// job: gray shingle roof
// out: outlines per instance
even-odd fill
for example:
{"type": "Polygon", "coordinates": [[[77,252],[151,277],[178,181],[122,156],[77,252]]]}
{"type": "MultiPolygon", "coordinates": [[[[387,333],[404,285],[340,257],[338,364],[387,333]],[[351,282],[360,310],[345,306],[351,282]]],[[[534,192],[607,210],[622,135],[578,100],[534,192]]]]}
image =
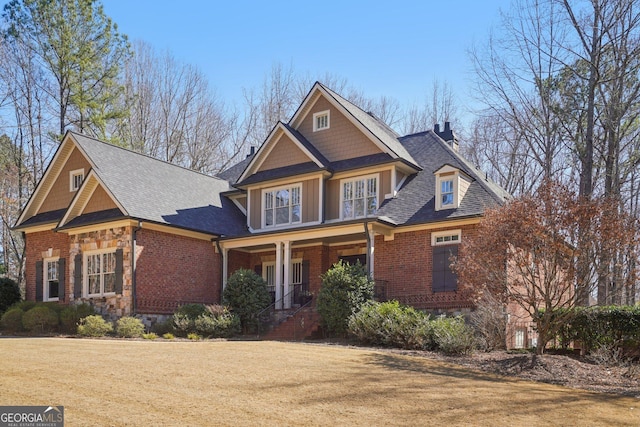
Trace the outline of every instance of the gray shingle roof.
{"type": "Polygon", "coordinates": [[[73,138],[92,164],[92,169],[125,210],[124,214],[130,217],[207,233],[221,235],[241,233],[246,227],[244,216],[231,201],[219,195],[229,189],[229,182],[202,174],[75,133],[73,138]]]}
{"type": "Polygon", "coordinates": [[[503,203],[508,194],[496,185],[484,179],[474,167],[457,153],[452,150],[445,142],[432,131],[423,132],[399,138],[399,142],[407,149],[418,162],[423,170],[407,179],[395,198],[384,201],[378,211],[378,216],[397,225],[407,225],[477,216],[481,215],[486,208],[496,206],[503,203]],[[435,196],[436,184],[434,172],[445,164],[449,164],[470,176],[473,180],[458,208],[435,211],[435,196]]]}

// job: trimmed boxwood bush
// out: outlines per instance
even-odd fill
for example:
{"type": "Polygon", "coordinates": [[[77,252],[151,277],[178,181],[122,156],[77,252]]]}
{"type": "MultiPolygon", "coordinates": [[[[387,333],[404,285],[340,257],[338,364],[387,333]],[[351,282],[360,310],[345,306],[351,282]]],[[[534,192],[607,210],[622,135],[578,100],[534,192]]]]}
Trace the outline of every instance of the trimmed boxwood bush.
{"type": "Polygon", "coordinates": [[[130,338],[137,338],[142,336],[145,331],[145,327],[143,323],[140,319],[128,316],[126,316],[119,319],[116,323],[116,332],[119,337],[130,338]]]}
{"type": "Polygon", "coordinates": [[[58,314],[51,307],[44,305],[37,305],[23,314],[22,319],[23,328],[29,332],[38,333],[52,332],[58,327],[59,319],[58,314]]]}
{"type": "Polygon", "coordinates": [[[22,322],[22,318],[24,314],[23,310],[17,307],[13,307],[6,311],[2,316],[0,320],[0,325],[3,331],[12,332],[18,332],[23,330],[22,322]]]}
{"type": "Polygon", "coordinates": [[[354,313],[358,312],[365,302],[372,300],[374,291],[374,282],[369,280],[363,267],[360,263],[349,265],[341,260],[330,269],[322,275],[322,286],[318,295],[317,304],[317,310],[321,317],[321,323],[327,334],[342,336],[347,332],[349,317],[354,313]]]}
{"type": "Polygon", "coordinates": [[[82,336],[93,337],[101,337],[113,331],[113,325],[107,322],[99,315],[90,315],[80,320],[77,329],[77,333],[82,336]]]}
{"type": "Polygon", "coordinates": [[[0,280],[0,316],[10,307],[21,300],[21,295],[18,283],[11,279],[3,276],[0,280]]]}

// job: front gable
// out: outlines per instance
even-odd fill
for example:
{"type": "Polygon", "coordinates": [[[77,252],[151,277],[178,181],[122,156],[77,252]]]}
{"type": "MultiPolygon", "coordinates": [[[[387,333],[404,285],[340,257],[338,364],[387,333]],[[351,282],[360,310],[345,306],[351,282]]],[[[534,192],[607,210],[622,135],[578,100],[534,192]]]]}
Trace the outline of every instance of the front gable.
{"type": "Polygon", "coordinates": [[[117,210],[122,214],[126,214],[125,209],[121,206],[96,175],[94,171],[91,171],[83,183],[67,210],[64,216],[57,227],[64,227],[76,218],[84,214],[117,210]]]}
{"type": "Polygon", "coordinates": [[[260,165],[256,168],[255,172],[271,170],[292,165],[300,164],[314,161],[313,157],[303,151],[298,142],[293,139],[290,134],[282,129],[278,129],[271,142],[269,152],[264,155],[264,159],[260,165]]]}
{"type": "Polygon", "coordinates": [[[78,191],[77,184],[81,183],[92,168],[91,163],[76,145],[72,134],[68,133],[61,143],[46,171],[24,209],[16,224],[17,228],[31,218],[51,212],[65,211],[78,191]],[[74,180],[76,185],[74,189],[74,180]]]}
{"type": "Polygon", "coordinates": [[[294,125],[297,130],[309,140],[329,161],[333,162],[360,157],[379,154],[384,152],[365,132],[353,123],[345,113],[331,103],[323,94],[319,92],[304,115],[297,119],[294,125]],[[329,127],[317,130],[316,123],[317,114],[326,112],[328,116],[329,127]]]}

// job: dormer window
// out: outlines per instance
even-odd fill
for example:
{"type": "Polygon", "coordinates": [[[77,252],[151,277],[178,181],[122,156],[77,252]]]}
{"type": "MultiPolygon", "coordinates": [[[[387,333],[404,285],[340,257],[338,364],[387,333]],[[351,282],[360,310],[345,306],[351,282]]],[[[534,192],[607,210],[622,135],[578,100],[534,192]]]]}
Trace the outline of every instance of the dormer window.
{"type": "Polygon", "coordinates": [[[440,182],[441,195],[440,200],[441,198],[441,207],[453,206],[454,202],[454,179],[449,179],[443,178],[440,182]]]}
{"type": "Polygon", "coordinates": [[[314,132],[330,128],[330,117],[329,110],[319,112],[313,114],[313,130],[314,132]]]}
{"type": "Polygon", "coordinates": [[[462,171],[450,165],[445,165],[434,172],[436,178],[435,199],[435,210],[455,209],[459,207],[472,180],[469,176],[462,171]]]}
{"type": "Polygon", "coordinates": [[[70,172],[70,191],[72,192],[77,191],[80,187],[84,179],[84,170],[82,169],[78,169],[70,172]]]}

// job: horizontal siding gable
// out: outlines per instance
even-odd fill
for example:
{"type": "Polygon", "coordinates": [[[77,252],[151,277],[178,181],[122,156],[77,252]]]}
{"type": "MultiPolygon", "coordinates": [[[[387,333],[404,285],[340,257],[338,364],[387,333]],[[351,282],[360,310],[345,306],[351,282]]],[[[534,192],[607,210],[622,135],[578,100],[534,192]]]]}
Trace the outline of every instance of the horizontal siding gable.
{"type": "Polygon", "coordinates": [[[321,95],[306,113],[297,129],[309,142],[331,162],[371,155],[382,153],[379,147],[377,146],[366,136],[346,117],[338,110],[334,107],[321,95]],[[330,128],[319,131],[313,132],[313,114],[329,110],[330,118],[330,128]]]}
{"type": "Polygon", "coordinates": [[[53,175],[47,178],[54,180],[41,205],[36,214],[66,208],[68,207],[75,193],[70,191],[70,172],[80,169],[84,169],[84,176],[86,177],[90,168],[90,164],[78,148],[74,147],[71,153],[65,163],[61,168],[59,174],[54,177],[53,175]]]}

